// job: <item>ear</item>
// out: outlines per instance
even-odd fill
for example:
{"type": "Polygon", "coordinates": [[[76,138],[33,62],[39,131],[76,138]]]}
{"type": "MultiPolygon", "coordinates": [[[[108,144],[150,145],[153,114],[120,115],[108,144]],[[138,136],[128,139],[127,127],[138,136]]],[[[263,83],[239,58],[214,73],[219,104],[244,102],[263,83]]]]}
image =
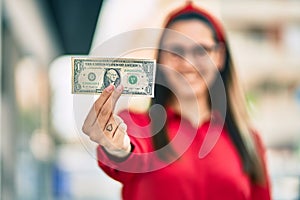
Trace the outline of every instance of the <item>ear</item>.
{"type": "Polygon", "coordinates": [[[225,44],[221,43],[219,43],[215,52],[215,56],[214,61],[219,71],[222,71],[224,67],[225,62],[226,52],[225,44]]]}

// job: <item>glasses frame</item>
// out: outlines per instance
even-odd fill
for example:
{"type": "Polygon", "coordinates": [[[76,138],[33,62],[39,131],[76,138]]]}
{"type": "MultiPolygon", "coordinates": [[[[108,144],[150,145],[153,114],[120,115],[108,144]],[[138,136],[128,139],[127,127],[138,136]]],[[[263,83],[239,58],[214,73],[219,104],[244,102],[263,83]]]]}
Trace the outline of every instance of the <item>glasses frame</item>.
{"type": "Polygon", "coordinates": [[[195,45],[192,47],[188,48],[181,46],[183,45],[176,44],[172,44],[174,45],[167,45],[163,46],[162,50],[161,50],[162,52],[172,56],[174,58],[183,59],[181,58],[186,58],[188,54],[191,55],[193,55],[194,58],[203,58],[210,55],[213,52],[219,49],[220,45],[221,44],[216,44],[209,46],[201,44],[195,45]]]}

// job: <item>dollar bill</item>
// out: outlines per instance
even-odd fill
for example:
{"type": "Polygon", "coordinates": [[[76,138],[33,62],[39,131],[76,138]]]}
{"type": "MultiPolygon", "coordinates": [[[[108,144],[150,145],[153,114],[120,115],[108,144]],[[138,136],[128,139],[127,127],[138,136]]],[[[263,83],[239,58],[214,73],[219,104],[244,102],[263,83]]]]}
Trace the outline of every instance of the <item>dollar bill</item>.
{"type": "Polygon", "coordinates": [[[106,87],[112,84],[116,87],[121,84],[123,85],[124,89],[122,94],[138,96],[143,96],[154,97],[154,89],[156,66],[156,61],[148,59],[140,59],[118,58],[107,58],[85,57],[71,57],[72,67],[72,94],[97,94],[101,93],[106,87]]]}

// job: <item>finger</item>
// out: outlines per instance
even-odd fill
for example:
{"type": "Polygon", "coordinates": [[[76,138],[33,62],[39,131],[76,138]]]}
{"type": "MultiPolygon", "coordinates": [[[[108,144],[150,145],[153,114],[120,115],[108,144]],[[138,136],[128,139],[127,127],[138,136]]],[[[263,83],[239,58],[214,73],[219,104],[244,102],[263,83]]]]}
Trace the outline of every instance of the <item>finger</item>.
{"type": "Polygon", "coordinates": [[[131,148],[130,142],[130,138],[129,138],[128,134],[124,134],[123,145],[125,151],[130,152],[131,148]]]}
{"type": "Polygon", "coordinates": [[[109,98],[104,104],[102,107],[98,116],[98,122],[100,125],[100,126],[104,128],[107,125],[108,121],[112,114],[115,107],[115,105],[121,94],[123,90],[123,86],[121,85],[119,85],[113,92],[109,98]]]}
{"type": "Polygon", "coordinates": [[[118,128],[122,130],[124,132],[128,131],[127,130],[127,125],[123,122],[121,122],[118,128]]]}
{"type": "Polygon", "coordinates": [[[113,106],[114,105],[115,105],[118,100],[120,97],[122,93],[124,88],[123,89],[123,85],[120,84],[113,92],[110,98],[111,98],[113,106]]]}
{"type": "Polygon", "coordinates": [[[113,85],[110,85],[106,88],[105,88],[100,96],[93,105],[86,118],[82,128],[83,132],[85,132],[93,125],[96,120],[100,110],[101,109],[103,105],[111,95],[112,91],[113,91],[114,87],[113,85]]]}
{"type": "Polygon", "coordinates": [[[112,116],[111,116],[106,125],[103,129],[104,130],[102,130],[104,134],[107,138],[112,139],[114,136],[115,132],[119,126],[123,121],[121,118],[115,115],[114,115],[112,116]]]}
{"type": "Polygon", "coordinates": [[[98,125],[96,124],[94,125],[90,128],[89,134],[87,134],[91,140],[101,145],[104,145],[108,143],[109,142],[108,140],[101,130],[100,130],[98,125]]]}
{"type": "Polygon", "coordinates": [[[130,141],[128,136],[123,130],[118,128],[115,133],[114,137],[113,138],[113,143],[116,149],[117,148],[121,150],[126,150],[128,149],[128,145],[130,145],[130,141]]]}

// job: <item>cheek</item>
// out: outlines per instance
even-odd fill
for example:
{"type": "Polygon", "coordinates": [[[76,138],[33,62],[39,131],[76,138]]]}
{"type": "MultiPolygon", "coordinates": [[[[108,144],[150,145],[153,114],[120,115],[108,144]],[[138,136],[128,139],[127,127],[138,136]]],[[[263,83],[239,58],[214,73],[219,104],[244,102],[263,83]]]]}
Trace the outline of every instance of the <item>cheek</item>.
{"type": "Polygon", "coordinates": [[[225,61],[224,54],[223,52],[222,54],[222,50],[218,50],[220,51],[215,52],[211,55],[211,59],[212,61],[219,71],[223,69],[224,65],[224,59],[225,61]]]}
{"type": "Polygon", "coordinates": [[[204,80],[199,77],[198,76],[197,81],[189,79],[177,71],[172,68],[168,67],[162,67],[161,69],[168,83],[168,87],[176,96],[185,97],[189,97],[196,96],[201,93],[202,93],[207,90],[206,84],[205,84],[204,80]]]}
{"type": "Polygon", "coordinates": [[[210,86],[211,86],[215,79],[217,75],[217,73],[218,73],[220,72],[216,69],[208,69],[206,73],[204,73],[206,74],[202,76],[202,79],[204,79],[207,85],[210,86]]]}
{"type": "Polygon", "coordinates": [[[160,62],[161,66],[160,69],[166,73],[168,73],[168,71],[173,71],[173,70],[177,71],[177,69],[176,65],[173,65],[175,64],[169,61],[171,60],[169,60],[165,59],[167,60],[163,60],[160,62]]]}
{"type": "Polygon", "coordinates": [[[204,59],[199,62],[196,64],[198,73],[201,79],[209,86],[210,86],[219,72],[219,70],[215,63],[214,62],[211,58],[207,59],[204,59]]]}

